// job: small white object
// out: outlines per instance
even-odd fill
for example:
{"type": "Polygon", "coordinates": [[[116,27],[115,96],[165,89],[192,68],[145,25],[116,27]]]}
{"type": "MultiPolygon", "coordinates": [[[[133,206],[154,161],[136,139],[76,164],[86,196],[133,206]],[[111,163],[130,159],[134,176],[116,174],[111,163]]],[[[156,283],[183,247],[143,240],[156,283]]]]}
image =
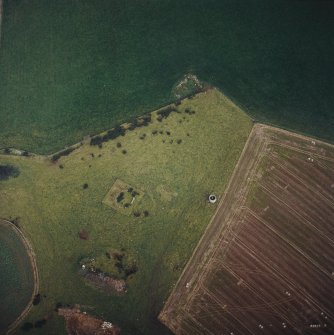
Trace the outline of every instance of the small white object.
{"type": "Polygon", "coordinates": [[[86,267],[83,263],[82,268],[83,269],[87,268],[86,267]]]}
{"type": "Polygon", "coordinates": [[[216,203],[217,199],[216,195],[212,194],[210,194],[209,197],[209,202],[213,204],[214,203],[216,203]]]}

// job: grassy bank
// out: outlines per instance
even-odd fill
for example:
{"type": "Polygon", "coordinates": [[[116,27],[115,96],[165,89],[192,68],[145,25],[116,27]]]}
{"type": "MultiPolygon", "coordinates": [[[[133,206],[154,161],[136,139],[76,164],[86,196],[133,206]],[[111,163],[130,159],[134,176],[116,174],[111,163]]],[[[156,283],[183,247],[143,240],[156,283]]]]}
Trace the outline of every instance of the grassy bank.
{"type": "Polygon", "coordinates": [[[19,217],[18,222],[24,232],[31,241],[37,256],[37,265],[40,273],[41,303],[34,307],[28,318],[31,323],[45,317],[49,319],[43,329],[30,332],[60,335],[64,333],[63,321],[54,314],[57,302],[90,306],[90,312],[118,324],[122,329],[122,334],[169,334],[158,322],[156,317],[200,237],[215,209],[214,205],[207,204],[207,195],[211,192],[222,194],[243,147],[252,126],[250,119],[216,90],[210,90],[184,102],[166,118],[159,121],[155,112],[149,125],[129,131],[123,136],[103,143],[102,149],[87,143],[55,162],[43,156],[29,157],[0,156],[0,164],[13,164],[19,168],[20,176],[0,182],[0,217],[19,217]],[[86,285],[78,272],[81,258],[103,256],[109,249],[116,250],[124,249],[138,267],[138,272],[128,280],[128,292],[123,296],[108,296],[86,285]],[[143,195],[134,209],[142,214],[138,217],[122,213],[103,203],[107,193],[118,178],[143,195]],[[82,230],[86,231],[85,240],[78,237],[82,230]]]}
{"type": "Polygon", "coordinates": [[[97,133],[133,116],[156,108],[175,98],[171,94],[172,88],[185,73],[194,72],[201,79],[219,87],[257,119],[317,136],[333,141],[334,116],[333,112],[334,45],[332,41],[334,26],[334,3],[330,1],[243,0],[175,1],[161,1],[105,0],[89,1],[59,0],[51,2],[46,0],[14,1],[5,0],[0,63],[0,145],[20,148],[41,153],[52,152],[77,141],[89,133],[97,133]]]}

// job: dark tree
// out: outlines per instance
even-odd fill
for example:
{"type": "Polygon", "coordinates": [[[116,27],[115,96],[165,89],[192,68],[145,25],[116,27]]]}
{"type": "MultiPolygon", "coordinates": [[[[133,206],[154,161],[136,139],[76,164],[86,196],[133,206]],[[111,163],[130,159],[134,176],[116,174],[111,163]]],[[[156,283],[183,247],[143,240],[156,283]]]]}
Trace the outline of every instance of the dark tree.
{"type": "Polygon", "coordinates": [[[33,301],[33,305],[35,305],[35,306],[39,304],[41,300],[41,295],[40,294],[36,294],[34,297],[33,301]]]}
{"type": "Polygon", "coordinates": [[[8,165],[0,165],[0,180],[6,180],[10,178],[10,177],[14,178],[19,176],[20,172],[18,168],[12,165],[6,164],[8,165]]]}
{"type": "Polygon", "coordinates": [[[25,322],[21,328],[23,331],[31,331],[29,330],[33,329],[34,326],[33,325],[31,322],[25,322]]]}
{"type": "Polygon", "coordinates": [[[46,319],[41,319],[37,321],[36,321],[34,325],[35,328],[40,328],[44,325],[46,324],[46,319]]]}
{"type": "Polygon", "coordinates": [[[116,200],[119,204],[124,198],[124,192],[120,192],[117,197],[116,200]]]}

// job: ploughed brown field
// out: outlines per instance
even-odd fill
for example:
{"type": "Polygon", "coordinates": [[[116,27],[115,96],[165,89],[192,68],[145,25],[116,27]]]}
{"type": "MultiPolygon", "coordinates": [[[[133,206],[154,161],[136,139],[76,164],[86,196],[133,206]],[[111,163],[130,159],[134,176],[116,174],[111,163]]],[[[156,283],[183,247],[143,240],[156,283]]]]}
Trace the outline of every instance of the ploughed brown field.
{"type": "Polygon", "coordinates": [[[334,146],[320,141],[278,129],[260,125],[255,125],[225,194],[217,211],[159,317],[175,334],[198,335],[210,334],[219,335],[244,335],[265,334],[269,335],[296,334],[334,334],[334,146]]]}

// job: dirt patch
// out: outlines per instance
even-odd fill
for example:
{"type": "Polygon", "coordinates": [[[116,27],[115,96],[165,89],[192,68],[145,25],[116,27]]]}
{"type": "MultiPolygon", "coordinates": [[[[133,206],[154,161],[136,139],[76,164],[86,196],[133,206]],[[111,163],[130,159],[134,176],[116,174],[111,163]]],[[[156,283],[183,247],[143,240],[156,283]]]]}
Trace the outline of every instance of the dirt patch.
{"type": "Polygon", "coordinates": [[[94,317],[82,312],[78,309],[73,309],[61,308],[57,311],[59,315],[64,317],[66,322],[66,328],[68,335],[116,335],[120,334],[120,330],[117,326],[103,320],[94,317]]]}
{"type": "Polygon", "coordinates": [[[84,278],[91,284],[97,288],[102,290],[107,293],[112,294],[122,294],[126,293],[126,284],[125,280],[119,279],[115,279],[103,273],[96,273],[91,271],[87,271],[84,275],[84,278]]]}

